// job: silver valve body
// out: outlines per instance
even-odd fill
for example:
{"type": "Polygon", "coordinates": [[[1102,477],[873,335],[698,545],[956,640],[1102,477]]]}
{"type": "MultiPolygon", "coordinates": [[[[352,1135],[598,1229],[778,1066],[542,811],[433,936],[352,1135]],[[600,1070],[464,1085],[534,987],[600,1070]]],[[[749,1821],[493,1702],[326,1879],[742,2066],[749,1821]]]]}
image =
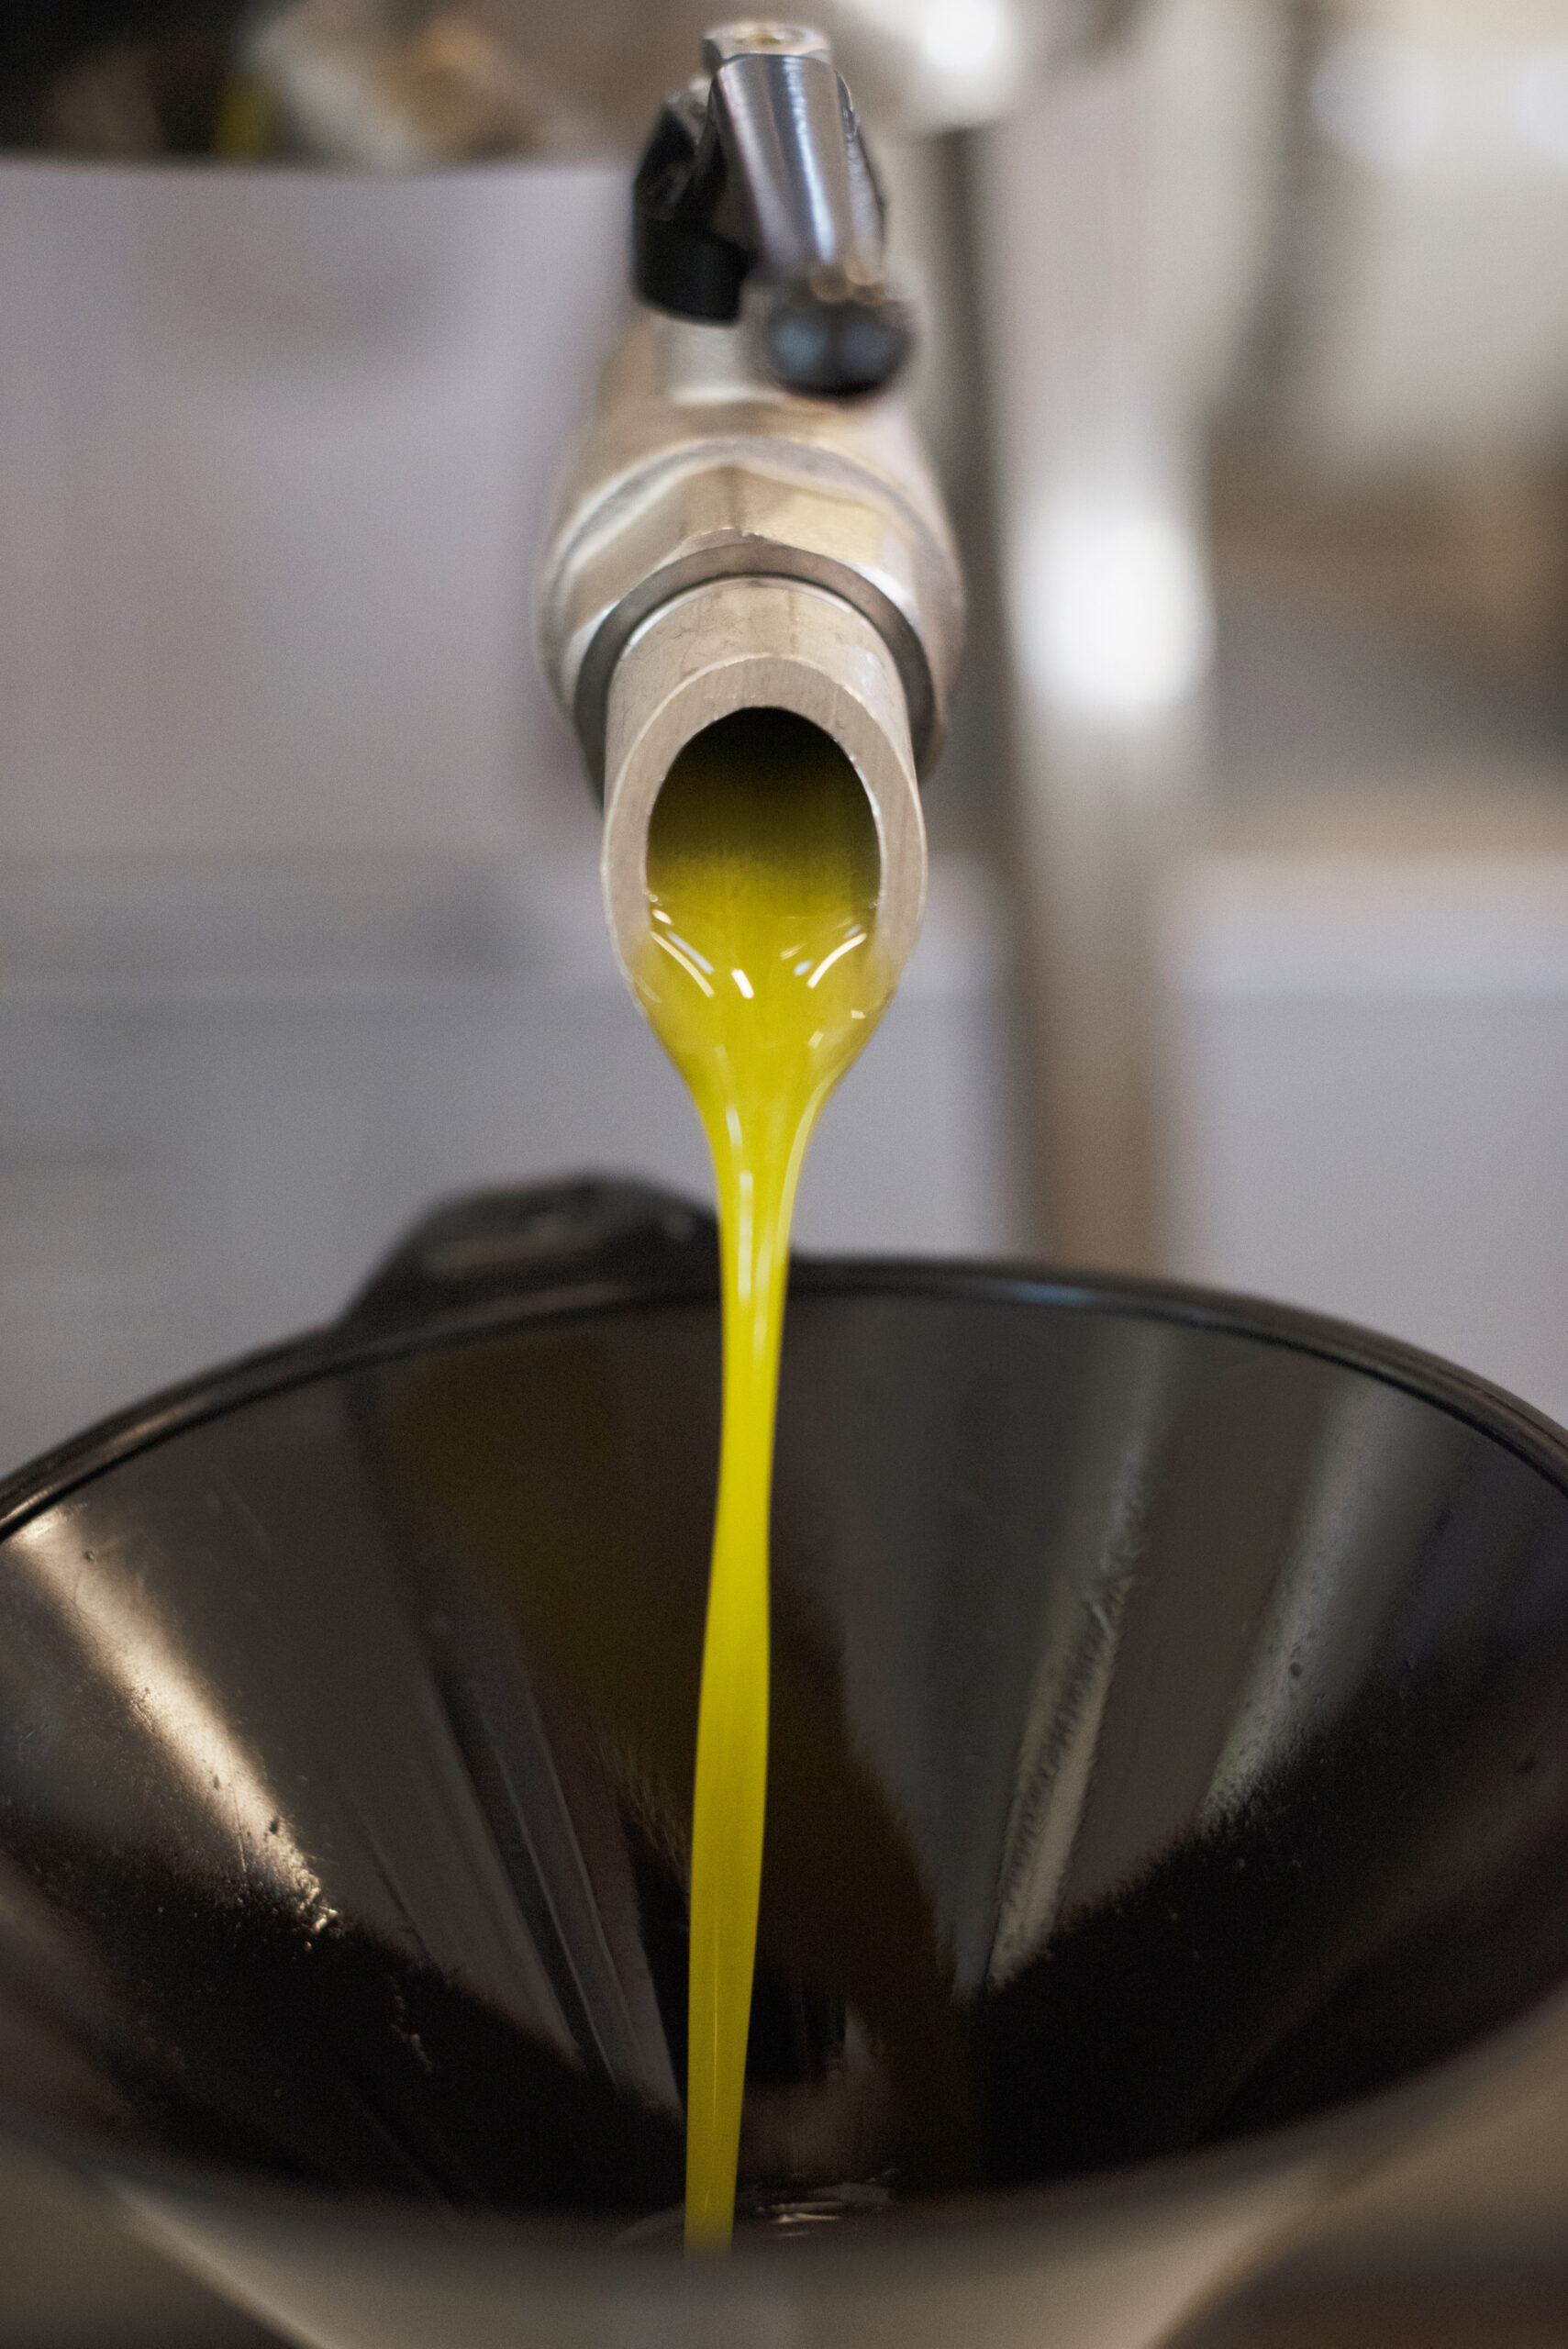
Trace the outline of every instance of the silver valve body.
{"type": "Polygon", "coordinates": [[[710,73],[664,106],[637,179],[633,270],[640,300],[606,362],[594,410],[572,455],[543,559],[539,614],[544,664],[605,803],[604,881],[610,933],[628,970],[647,933],[646,837],[657,792],[686,741],[737,709],[780,707],[822,727],[849,756],[868,796],[881,844],[878,941],[895,971],[913,950],[925,895],[925,835],[917,787],[939,751],[963,633],[963,586],[951,535],[925,451],[892,381],[910,345],[909,315],[888,292],[883,262],[883,202],[850,98],[820,36],[786,27],[742,25],[710,33],[703,48],[710,73]],[[823,376],[858,352],[856,379],[828,388],[823,376]]]}

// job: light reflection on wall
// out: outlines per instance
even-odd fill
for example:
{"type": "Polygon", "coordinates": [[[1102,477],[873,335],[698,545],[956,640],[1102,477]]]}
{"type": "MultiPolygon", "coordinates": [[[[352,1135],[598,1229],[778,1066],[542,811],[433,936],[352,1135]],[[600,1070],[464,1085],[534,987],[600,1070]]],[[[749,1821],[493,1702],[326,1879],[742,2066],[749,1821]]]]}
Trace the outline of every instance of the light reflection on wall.
{"type": "Polygon", "coordinates": [[[1339,147],[1369,167],[1396,173],[1423,168],[1512,171],[1526,163],[1568,171],[1568,45],[1467,39],[1445,44],[1354,33],[1333,45],[1313,79],[1312,110],[1318,128],[1339,147]]]}
{"type": "Polygon", "coordinates": [[[1033,69],[1040,31],[1032,13],[1005,0],[853,0],[852,12],[906,50],[913,112],[947,124],[982,123],[1013,108],[1033,69]]]}
{"type": "Polygon", "coordinates": [[[1204,680],[1213,653],[1214,624],[1201,551],[1190,524],[1158,502],[1083,491],[1060,495],[1045,502],[1021,536],[1015,566],[1014,590],[1023,656],[1042,699],[1074,713],[1110,720],[1137,719],[1183,702],[1204,680]]]}

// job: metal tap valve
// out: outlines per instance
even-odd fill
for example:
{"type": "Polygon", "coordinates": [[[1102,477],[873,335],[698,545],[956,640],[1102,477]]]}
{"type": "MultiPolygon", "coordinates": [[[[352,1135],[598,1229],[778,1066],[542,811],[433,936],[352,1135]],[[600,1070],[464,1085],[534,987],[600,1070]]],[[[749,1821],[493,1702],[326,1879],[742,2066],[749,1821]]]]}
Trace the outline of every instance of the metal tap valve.
{"type": "Polygon", "coordinates": [[[737,708],[783,708],[823,727],[855,765],[876,821],[882,857],[878,940],[895,969],[913,948],[924,899],[925,837],[917,787],[939,751],[963,633],[962,579],[938,487],[894,380],[912,346],[912,319],[885,284],[883,196],[849,95],[820,35],[771,23],[713,31],[703,44],[707,72],[663,106],[634,183],[634,277],[639,305],[606,361],[595,407],[570,462],[542,566],[539,629],[545,665],[606,807],[603,872],[611,936],[629,969],[646,932],[646,834],[657,792],[685,741],[737,708]]]}

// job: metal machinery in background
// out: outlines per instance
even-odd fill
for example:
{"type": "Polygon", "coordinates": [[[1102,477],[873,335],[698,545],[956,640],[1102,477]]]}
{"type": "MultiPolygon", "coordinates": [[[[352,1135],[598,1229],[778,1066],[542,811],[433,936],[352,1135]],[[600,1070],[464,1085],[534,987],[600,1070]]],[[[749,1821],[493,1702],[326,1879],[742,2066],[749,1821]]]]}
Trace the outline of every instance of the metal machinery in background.
{"type": "MultiPolygon", "coordinates": [[[[915,786],[940,751],[962,639],[962,589],[939,490],[896,399],[882,398],[910,351],[913,313],[888,286],[884,193],[860,132],[859,114],[907,139],[984,121],[1013,108],[1050,63],[1104,37],[1135,13],[1136,0],[828,0],[811,34],[759,19],[715,38],[690,0],[565,11],[517,0],[131,0],[0,14],[0,142],[31,155],[288,165],[397,174],[466,162],[599,157],[654,130],[637,180],[634,278],[643,317],[622,340],[546,558],[540,612],[547,669],[607,808],[612,874],[627,796],[604,771],[617,674],[656,673],[621,729],[650,718],[671,663],[646,648],[620,673],[622,649],[651,614],[701,588],[708,606],[668,625],[747,651],[817,619],[823,644],[795,665],[806,679],[834,671],[845,706],[884,702],[856,754],[875,806],[890,885],[883,917],[902,964],[914,943],[925,888],[915,786]],[[839,620],[807,592],[784,605],[719,583],[763,578],[826,591],[862,613],[864,645],[827,646],[839,620]],[[868,659],[879,677],[869,702],[844,680],[868,659]]],[[[695,727],[762,686],[734,659],[712,671],[689,716],[695,727]]],[[[823,696],[777,674],[772,698],[821,715],[823,696]]],[[[608,887],[612,931],[624,948],[638,891],[608,887]]]]}
{"type": "MultiPolygon", "coordinates": [[[[9,0],[0,17],[0,141],[14,149],[125,158],[167,155],[239,160],[266,152],[352,168],[404,170],[506,157],[601,153],[639,142],[661,102],[688,81],[698,44],[717,12],[692,0],[602,0],[564,10],[541,0],[73,0],[45,9],[9,0]]],[[[867,116],[885,129],[921,132],[986,120],[1010,109],[1040,70],[1073,49],[1102,37],[1132,12],[1126,0],[823,0],[806,13],[828,39],[867,116]]]]}
{"type": "MultiPolygon", "coordinates": [[[[700,1143],[626,1004],[583,881],[597,825],[528,643],[528,602],[562,450],[593,411],[592,370],[625,302],[628,167],[667,97],[677,141],[706,17],[695,8],[353,7],[0,8],[0,294],[9,325],[0,365],[0,655],[6,670],[0,1254],[19,1364],[0,1444],[13,1458],[156,1380],[289,1328],[349,1283],[383,1233],[442,1188],[597,1158],[700,1185],[700,1143]]],[[[553,569],[550,666],[596,767],[621,644],[657,601],[698,589],[731,610],[760,537],[801,611],[840,617],[881,675],[884,811],[906,810],[940,740],[959,639],[951,561],[934,486],[896,401],[791,400],[720,318],[667,316],[657,289],[617,358],[553,569]],[[645,469],[644,537],[595,538],[594,493],[653,417],[662,456],[645,469]],[[717,429],[749,437],[750,469],[711,463],[717,429]]],[[[995,1044],[1002,988],[990,882],[939,857],[926,946],[859,1082],[828,1119],[802,1208],[808,1244],[998,1248],[1022,1240],[995,1044]]],[[[909,373],[909,402],[942,462],[979,445],[978,401],[943,355],[973,340],[947,198],[952,142],[921,136],[993,115],[1055,59],[1111,31],[1117,10],[934,4],[822,12],[893,188],[893,284],[913,285],[932,322],[909,373]]],[[[936,846],[973,845],[951,812],[984,761],[959,742],[936,846]]],[[[868,189],[855,182],[843,262],[862,267],[868,189]]],[[[907,857],[899,888],[911,930],[920,872],[907,857]]],[[[764,593],[728,635],[742,654],[764,593]]],[[[995,703],[995,656],[970,707],[995,703]]]]}
{"type": "MultiPolygon", "coordinates": [[[[416,1149],[394,1195],[380,1188],[403,1154],[377,1145],[356,1179],[377,1223],[349,1243],[342,1168],[309,1207],[295,1179],[286,1219],[260,1212],[259,1180],[321,1130],[296,1051],[288,1106],[230,1115],[176,1166],[173,1074],[144,1055],[172,992],[194,1030],[202,994],[223,999],[224,1058],[245,1000],[343,991],[337,942],[303,935],[297,907],[353,901],[362,941],[376,928],[365,861],[450,865],[420,914],[406,869],[392,874],[384,937],[445,938],[439,977],[419,945],[404,989],[511,990],[514,1033],[528,975],[504,938],[551,967],[579,869],[597,849],[592,806],[528,644],[532,579],[563,443],[592,407],[591,373],[625,299],[626,172],[665,99],[690,83],[708,12],[694,7],[100,6],[0,6],[0,295],[10,326],[0,359],[0,638],[8,713],[4,831],[8,901],[61,909],[55,942],[35,923],[0,976],[11,1064],[47,1054],[20,1135],[0,1143],[0,1250],[36,1306],[31,1352],[62,1319],[39,1264],[126,1264],[108,1233],[128,1220],[144,1273],[98,1330],[87,1413],[199,1359],[292,1325],[433,1187],[555,1165],[584,1150],[685,1183],[702,1180],[696,1144],[639,1098],[631,1026],[606,1100],[638,1101],[648,1153],[584,1120],[559,1008],[538,1006],[512,1085],[542,1160],[488,1108],[460,1167],[416,1149]],[[300,1286],[259,1318],[250,1243],[208,1247],[217,1199],[275,1267],[295,1252],[300,1286]],[[192,1308],[140,1375],[124,1373],[130,1332],[160,1327],[150,1294],[178,1258],[192,1308]],[[475,896],[506,874],[514,900],[459,948],[445,907],[475,896]],[[49,1071],[115,1067],[78,1116],[49,1071]],[[269,903],[236,916],[244,863],[269,903]],[[206,897],[184,941],[180,907],[206,897]]],[[[981,867],[940,856],[927,942],[866,1071],[829,1119],[802,1206],[808,1243],[875,1244],[837,1203],[833,1165],[880,1131],[905,1174],[873,1184],[888,1244],[1005,1248],[1026,1237],[991,1049],[1003,987],[992,902],[1010,879],[989,812],[1001,806],[1003,653],[989,581],[977,279],[955,130],[1022,102],[1049,66],[1114,35],[1128,9],[991,0],[855,1],[819,11],[892,194],[892,282],[917,294],[924,323],[906,392],[980,578],[981,624],[932,819],[937,851],[982,849],[981,867]],[[926,1102],[934,1132],[893,1141],[889,1108],[926,1102]],[[960,1091],[917,1072],[937,1028],[960,1091]]],[[[923,772],[937,741],[957,640],[931,596],[930,531],[904,492],[919,462],[887,422],[820,403],[811,430],[899,521],[908,559],[873,621],[914,705],[907,760],[923,772]]],[[[695,424],[720,337],[705,322],[661,320],[625,354],[686,371],[662,414],[695,424]]],[[[593,969],[595,1057],[617,1017],[607,955],[593,969]]],[[[676,552],[626,547],[617,602],[626,598],[676,552]]],[[[586,710],[603,686],[607,634],[569,692],[586,710]]],[[[773,398],[774,459],[795,430],[773,398]]]]}

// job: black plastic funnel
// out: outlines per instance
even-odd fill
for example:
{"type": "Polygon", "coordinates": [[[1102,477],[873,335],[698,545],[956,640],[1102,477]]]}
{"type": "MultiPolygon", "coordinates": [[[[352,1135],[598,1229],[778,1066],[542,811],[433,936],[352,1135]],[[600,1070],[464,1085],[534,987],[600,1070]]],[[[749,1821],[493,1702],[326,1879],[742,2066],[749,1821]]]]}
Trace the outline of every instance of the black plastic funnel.
{"type": "Polygon", "coordinates": [[[139,2231],[303,2340],[328,2344],[806,2343],[1134,2344],[1150,2339],[1457,2083],[1528,2062],[1568,2022],[1568,1438],[1489,1388],[1398,1348],[1300,1316],[1182,1291],[926,1264],[803,1265],[793,1285],[775,1496],[775,1689],[762,1934],[736,2256],[693,2265],[679,2255],[689,1778],[717,1422],[712,1225],[684,1205],[634,1187],[588,1183],[476,1201],[433,1218],[337,1327],[151,1404],[14,1480],[0,1503],[0,2090],[11,2124],[102,2179],[139,2231]]]}

